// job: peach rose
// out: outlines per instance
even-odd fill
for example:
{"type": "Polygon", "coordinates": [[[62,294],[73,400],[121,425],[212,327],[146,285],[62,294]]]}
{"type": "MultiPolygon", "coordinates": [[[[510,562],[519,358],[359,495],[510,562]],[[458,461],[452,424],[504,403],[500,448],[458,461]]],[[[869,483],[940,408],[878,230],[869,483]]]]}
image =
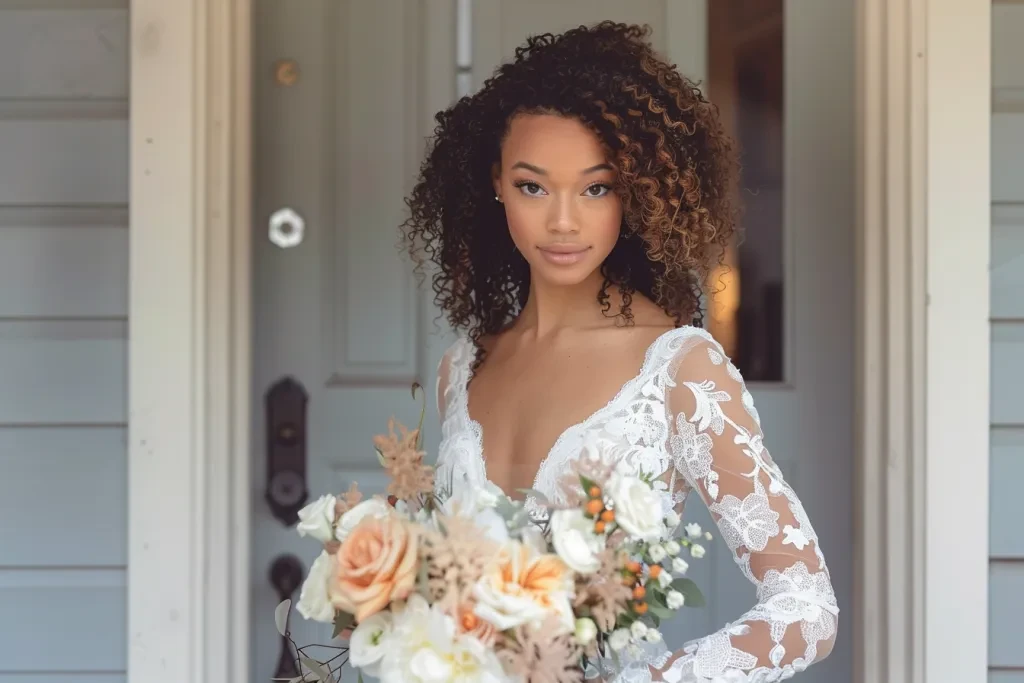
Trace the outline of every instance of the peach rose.
{"type": "Polygon", "coordinates": [[[500,630],[506,630],[524,624],[539,625],[553,614],[565,634],[574,630],[574,617],[570,601],[574,585],[571,571],[557,555],[538,553],[526,544],[511,544],[502,555],[474,586],[473,595],[476,601],[474,613],[500,630]]]}
{"type": "Polygon", "coordinates": [[[360,622],[385,608],[393,600],[406,598],[413,591],[417,570],[417,536],[414,528],[395,515],[389,515],[383,518],[367,517],[356,526],[342,543],[337,552],[337,569],[331,589],[331,599],[334,606],[355,616],[356,621],[360,622]]]}

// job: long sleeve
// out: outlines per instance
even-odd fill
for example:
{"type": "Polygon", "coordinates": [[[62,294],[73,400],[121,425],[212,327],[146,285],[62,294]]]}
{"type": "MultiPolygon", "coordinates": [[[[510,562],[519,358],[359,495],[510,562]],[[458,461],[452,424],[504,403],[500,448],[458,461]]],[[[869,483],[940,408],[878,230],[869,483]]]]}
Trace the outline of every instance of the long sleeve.
{"type": "Polygon", "coordinates": [[[669,426],[668,449],[672,466],[667,474],[671,491],[696,490],[707,506],[742,573],[756,586],[758,602],[746,614],[717,632],[686,645],[654,676],[669,683],[718,682],[767,682],[787,679],[830,654],[836,636],[838,607],[818,539],[797,496],[765,448],[758,415],[739,372],[715,342],[699,336],[675,357],[665,398],[669,426]]]}

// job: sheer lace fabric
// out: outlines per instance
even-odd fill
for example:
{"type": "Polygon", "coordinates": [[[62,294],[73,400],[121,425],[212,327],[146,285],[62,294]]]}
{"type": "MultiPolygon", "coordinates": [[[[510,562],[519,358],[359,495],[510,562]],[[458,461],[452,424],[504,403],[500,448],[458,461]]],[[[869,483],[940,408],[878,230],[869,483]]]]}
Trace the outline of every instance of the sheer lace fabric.
{"type": "MultiPolygon", "coordinates": [[[[688,492],[695,490],[709,509],[740,570],[757,588],[757,603],[739,619],[673,653],[660,643],[626,655],[616,669],[601,671],[604,678],[622,683],[751,682],[784,681],[830,652],[836,636],[838,609],[825,561],[812,526],[800,502],[765,448],[758,415],[740,374],[707,331],[685,326],[662,335],[649,347],[642,368],[605,407],[563,432],[539,467],[533,487],[557,503],[564,499],[556,484],[567,463],[580,454],[585,440],[596,441],[637,471],[659,476],[665,507],[682,511],[688,492]]],[[[438,462],[439,486],[479,485],[488,481],[480,426],[468,414],[468,385],[475,348],[465,337],[452,345],[442,362],[438,380],[438,404],[442,412],[442,440],[438,462]]]]}

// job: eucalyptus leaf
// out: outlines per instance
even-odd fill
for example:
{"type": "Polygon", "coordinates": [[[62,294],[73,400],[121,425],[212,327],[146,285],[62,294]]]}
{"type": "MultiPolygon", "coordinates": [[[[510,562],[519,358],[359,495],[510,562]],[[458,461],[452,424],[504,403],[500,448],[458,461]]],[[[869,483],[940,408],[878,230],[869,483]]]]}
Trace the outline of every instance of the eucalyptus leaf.
{"type": "Polygon", "coordinates": [[[376,455],[379,463],[383,468],[385,465],[385,460],[383,454],[379,449],[375,448],[376,455]]]}
{"type": "Polygon", "coordinates": [[[331,672],[327,669],[319,662],[305,655],[300,655],[301,662],[317,677],[316,680],[322,683],[336,683],[331,672]]]}
{"type": "Polygon", "coordinates": [[[333,624],[334,629],[332,634],[332,638],[338,638],[343,631],[351,626],[354,620],[354,616],[341,610],[337,610],[334,617],[333,624]]]}
{"type": "Polygon", "coordinates": [[[674,612],[665,607],[654,605],[649,605],[649,613],[659,619],[670,619],[675,616],[674,612]]]}
{"type": "Polygon", "coordinates": [[[703,607],[706,603],[703,595],[696,583],[690,579],[686,578],[679,578],[672,581],[671,588],[679,592],[684,596],[685,600],[684,606],[695,607],[703,607]]]}
{"type": "Polygon", "coordinates": [[[275,611],[275,625],[280,635],[285,636],[287,635],[287,626],[290,609],[292,603],[291,599],[285,599],[276,606],[275,611]]]}
{"type": "Polygon", "coordinates": [[[357,683],[364,683],[363,681],[363,677],[361,669],[360,671],[359,669],[357,683]]]}
{"type": "Polygon", "coordinates": [[[539,505],[546,506],[550,504],[545,494],[535,489],[529,488],[517,489],[517,491],[524,495],[533,497],[539,505]]]}

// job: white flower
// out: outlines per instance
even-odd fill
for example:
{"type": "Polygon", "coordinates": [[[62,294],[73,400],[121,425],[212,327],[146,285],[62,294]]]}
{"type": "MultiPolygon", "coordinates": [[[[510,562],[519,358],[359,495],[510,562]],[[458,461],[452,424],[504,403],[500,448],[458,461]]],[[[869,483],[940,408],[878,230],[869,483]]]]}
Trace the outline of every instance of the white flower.
{"type": "Polygon", "coordinates": [[[302,586],[296,609],[306,619],[327,623],[333,622],[335,611],[328,594],[329,584],[336,567],[336,558],[325,550],[314,561],[302,586]]]}
{"type": "Polygon", "coordinates": [[[550,527],[553,545],[559,557],[573,570],[581,574],[590,574],[597,570],[601,564],[597,555],[602,549],[602,543],[593,531],[593,522],[579,509],[556,510],[551,516],[550,527]]]}
{"type": "Polygon", "coordinates": [[[645,636],[648,630],[647,625],[641,621],[635,621],[630,627],[630,631],[632,638],[639,640],[645,636]]]}
{"type": "Polygon", "coordinates": [[[620,527],[637,540],[657,540],[664,532],[661,498],[648,484],[637,478],[616,473],[611,477],[606,489],[614,504],[615,520],[620,527]]]}
{"type": "Polygon", "coordinates": [[[486,483],[481,486],[468,486],[460,487],[452,496],[445,500],[441,507],[441,514],[448,516],[457,516],[470,519],[481,528],[486,537],[498,543],[504,543],[509,539],[507,523],[495,509],[500,497],[505,496],[494,484],[486,483]]]}
{"type": "Polygon", "coordinates": [[[578,643],[582,645],[586,645],[593,641],[597,635],[597,627],[594,621],[589,618],[578,618],[575,623],[575,636],[578,643]]]}
{"type": "Polygon", "coordinates": [[[713,536],[711,532],[705,532],[704,537],[707,541],[711,541],[713,538],[713,536]]]}
{"type": "Polygon", "coordinates": [[[458,635],[453,619],[436,608],[432,608],[420,594],[414,593],[410,597],[404,611],[395,615],[391,634],[380,667],[380,683],[506,683],[508,679],[494,651],[485,647],[477,638],[467,634],[458,635]]]}
{"type": "Polygon", "coordinates": [[[689,567],[688,563],[680,557],[673,558],[672,569],[674,573],[681,574],[685,574],[689,567]]]}
{"type": "Polygon", "coordinates": [[[673,511],[669,511],[665,519],[666,526],[670,529],[675,529],[679,525],[681,521],[680,517],[677,513],[673,511]]]}
{"type": "Polygon", "coordinates": [[[662,589],[668,588],[674,580],[672,575],[668,571],[664,571],[659,574],[657,578],[658,584],[662,589]]]}
{"type": "Polygon", "coordinates": [[[608,644],[612,651],[620,651],[628,645],[630,640],[630,634],[628,630],[621,628],[614,631],[608,638],[608,644]]]}
{"type": "Polygon", "coordinates": [[[685,531],[689,538],[695,539],[701,536],[702,532],[701,526],[697,523],[690,523],[685,526],[685,531]]]}
{"type": "Polygon", "coordinates": [[[391,613],[383,611],[377,613],[360,623],[352,632],[349,644],[349,661],[352,666],[362,669],[369,675],[379,677],[381,660],[389,647],[393,621],[391,613]]]}
{"type": "Polygon", "coordinates": [[[348,511],[344,513],[338,521],[336,532],[337,540],[344,541],[352,531],[365,517],[384,518],[392,513],[392,509],[385,501],[378,498],[372,498],[358,504],[348,511]]]}
{"type": "Polygon", "coordinates": [[[649,629],[645,635],[645,640],[650,643],[659,643],[662,639],[662,634],[656,629],[649,629]]]}
{"type": "Polygon", "coordinates": [[[673,556],[677,555],[681,552],[681,548],[678,542],[674,540],[669,540],[665,545],[665,549],[668,555],[673,556]]]}
{"type": "Polygon", "coordinates": [[[683,594],[678,591],[672,590],[667,593],[666,598],[666,604],[669,609],[679,609],[685,605],[685,598],[683,594]]]}
{"type": "Polygon", "coordinates": [[[699,559],[704,557],[706,552],[704,547],[699,544],[693,544],[690,549],[690,553],[693,558],[699,559]]]}
{"type": "Polygon", "coordinates": [[[295,527],[300,536],[309,536],[322,543],[334,540],[333,524],[336,510],[336,496],[327,494],[304,507],[298,513],[299,521],[295,527]]]}
{"type": "Polygon", "coordinates": [[[652,561],[656,563],[660,563],[666,557],[667,553],[666,548],[659,544],[654,544],[648,548],[648,553],[652,561]]]}

